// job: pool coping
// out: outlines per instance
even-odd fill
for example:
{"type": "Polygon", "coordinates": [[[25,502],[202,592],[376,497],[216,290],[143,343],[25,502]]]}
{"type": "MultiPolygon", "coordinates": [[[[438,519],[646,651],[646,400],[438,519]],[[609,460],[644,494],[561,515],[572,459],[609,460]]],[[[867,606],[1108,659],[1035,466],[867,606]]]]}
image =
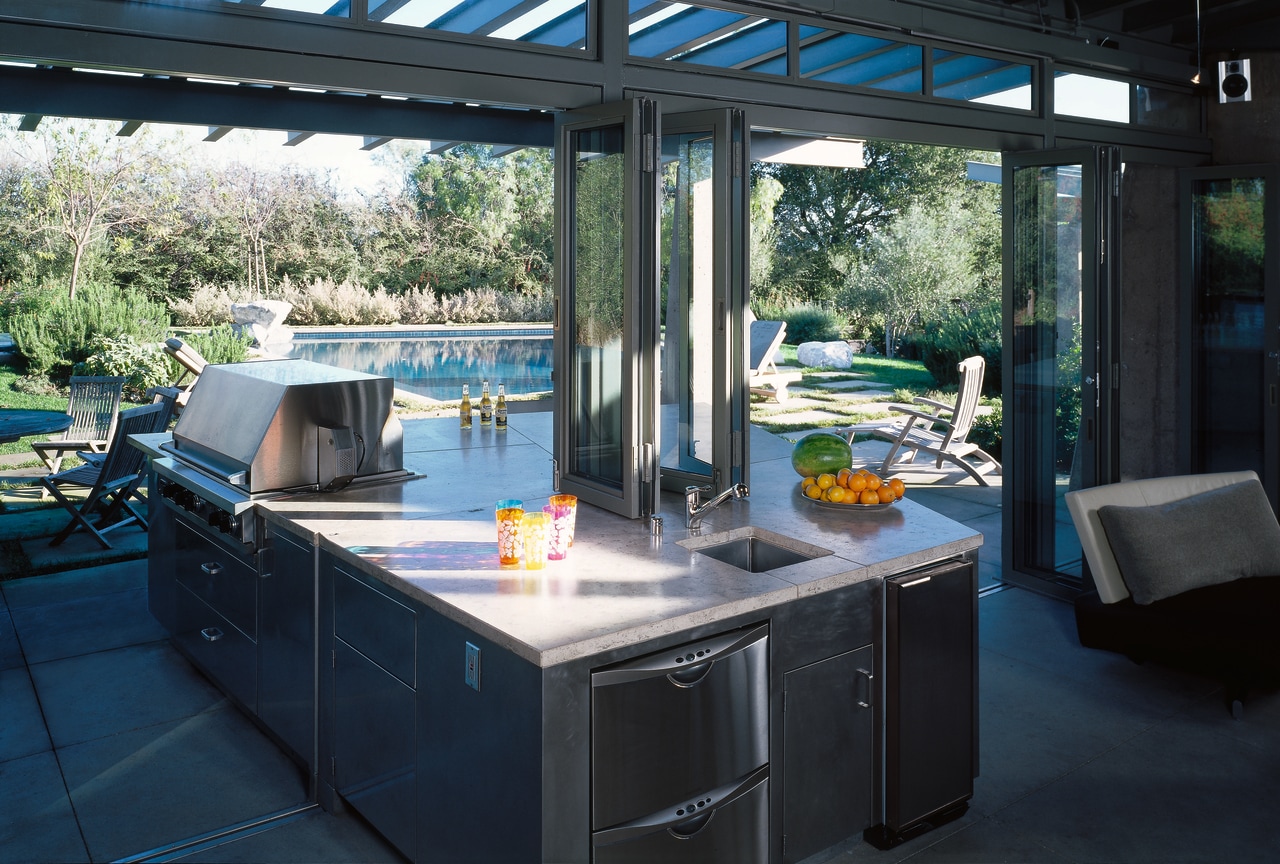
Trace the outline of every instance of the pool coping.
{"type": "Polygon", "coordinates": [[[430,338],[479,338],[495,336],[524,336],[546,338],[553,336],[553,325],[548,323],[462,325],[395,325],[355,327],[288,327],[293,339],[343,338],[356,339],[430,338]]]}

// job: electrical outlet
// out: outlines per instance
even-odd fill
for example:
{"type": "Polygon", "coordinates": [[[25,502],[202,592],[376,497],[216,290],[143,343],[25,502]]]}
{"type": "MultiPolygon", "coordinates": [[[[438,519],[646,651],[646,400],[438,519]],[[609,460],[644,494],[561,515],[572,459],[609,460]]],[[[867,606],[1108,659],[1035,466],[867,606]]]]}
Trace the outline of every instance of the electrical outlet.
{"type": "Polygon", "coordinates": [[[480,649],[469,642],[465,642],[465,665],[464,680],[466,685],[477,691],[480,691],[480,649]]]}

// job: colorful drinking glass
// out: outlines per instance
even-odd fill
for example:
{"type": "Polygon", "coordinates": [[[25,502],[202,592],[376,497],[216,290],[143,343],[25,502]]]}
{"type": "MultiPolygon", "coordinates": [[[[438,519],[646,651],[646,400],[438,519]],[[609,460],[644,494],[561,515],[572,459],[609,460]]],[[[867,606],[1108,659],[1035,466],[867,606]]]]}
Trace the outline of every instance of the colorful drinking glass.
{"type": "Polygon", "coordinates": [[[521,520],[524,514],[523,501],[516,499],[504,499],[497,502],[495,509],[498,537],[499,561],[502,566],[518,566],[521,549],[521,520]]]}
{"type": "Polygon", "coordinates": [[[548,554],[552,519],[549,513],[533,511],[524,513],[521,520],[521,531],[523,539],[525,568],[529,570],[541,569],[545,567],[548,554]]]}
{"type": "Polygon", "coordinates": [[[553,560],[561,560],[565,558],[572,541],[576,512],[577,498],[572,495],[559,494],[551,496],[550,503],[543,507],[543,511],[549,514],[552,519],[551,536],[548,557],[553,560]]]}
{"type": "Polygon", "coordinates": [[[576,519],[576,511],[578,500],[576,496],[571,494],[556,494],[549,497],[550,505],[557,508],[557,518],[563,518],[567,527],[567,547],[573,547],[576,519]]]}

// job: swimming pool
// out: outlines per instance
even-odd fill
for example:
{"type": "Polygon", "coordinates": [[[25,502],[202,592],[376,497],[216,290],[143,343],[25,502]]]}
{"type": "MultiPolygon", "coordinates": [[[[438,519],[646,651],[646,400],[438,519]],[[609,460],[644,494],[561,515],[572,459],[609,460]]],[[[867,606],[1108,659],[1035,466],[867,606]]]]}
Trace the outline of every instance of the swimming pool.
{"type": "Polygon", "coordinates": [[[463,383],[469,384],[473,400],[479,398],[482,381],[488,380],[495,396],[499,382],[505,385],[508,396],[551,391],[552,341],[550,329],[543,329],[455,331],[446,336],[398,331],[342,331],[338,333],[294,333],[292,342],[268,345],[272,353],[393,378],[397,388],[434,400],[457,400],[463,383]]]}

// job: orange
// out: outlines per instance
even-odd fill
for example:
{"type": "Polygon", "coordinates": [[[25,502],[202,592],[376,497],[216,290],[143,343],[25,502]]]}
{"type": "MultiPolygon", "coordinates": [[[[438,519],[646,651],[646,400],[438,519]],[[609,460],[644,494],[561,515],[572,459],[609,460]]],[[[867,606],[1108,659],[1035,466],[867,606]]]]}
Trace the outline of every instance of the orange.
{"type": "Polygon", "coordinates": [[[825,495],[826,500],[832,503],[840,503],[844,501],[846,496],[846,489],[841,486],[837,485],[826,490],[825,495]]]}
{"type": "Polygon", "coordinates": [[[905,494],[905,484],[900,478],[893,478],[888,481],[889,486],[893,491],[896,498],[902,498],[905,494]]]}
{"type": "Polygon", "coordinates": [[[854,472],[849,468],[841,468],[836,477],[837,484],[842,487],[848,488],[849,480],[854,476],[854,472]]]}
{"type": "Polygon", "coordinates": [[[816,484],[817,480],[814,476],[807,476],[802,479],[801,484],[801,489],[804,490],[810,486],[816,484]]]}
{"type": "Polygon", "coordinates": [[[880,503],[891,503],[896,500],[896,496],[892,488],[887,485],[882,485],[876,492],[880,503]]]}
{"type": "Polygon", "coordinates": [[[863,504],[876,504],[880,503],[879,495],[875,490],[869,489],[865,489],[860,494],[859,501],[863,504]]]}
{"type": "Polygon", "coordinates": [[[858,474],[854,474],[847,480],[847,487],[850,492],[857,493],[861,493],[866,487],[866,479],[865,475],[858,474]]]}
{"type": "Polygon", "coordinates": [[[820,499],[824,491],[815,483],[814,483],[804,487],[803,492],[806,496],[812,499],[820,499]]]}
{"type": "Polygon", "coordinates": [[[866,477],[866,488],[869,490],[877,490],[881,486],[883,482],[879,476],[872,473],[866,477]]]}
{"type": "Polygon", "coordinates": [[[835,485],[836,480],[835,476],[829,473],[823,473],[818,475],[816,485],[822,490],[826,490],[835,485]]]}

